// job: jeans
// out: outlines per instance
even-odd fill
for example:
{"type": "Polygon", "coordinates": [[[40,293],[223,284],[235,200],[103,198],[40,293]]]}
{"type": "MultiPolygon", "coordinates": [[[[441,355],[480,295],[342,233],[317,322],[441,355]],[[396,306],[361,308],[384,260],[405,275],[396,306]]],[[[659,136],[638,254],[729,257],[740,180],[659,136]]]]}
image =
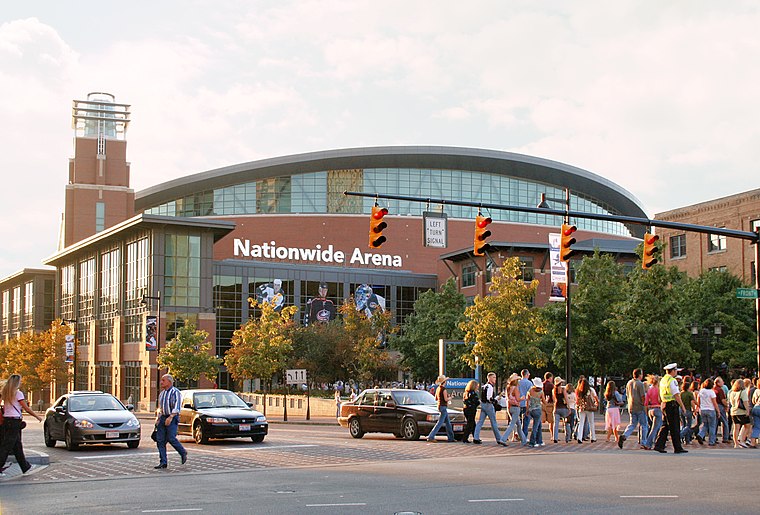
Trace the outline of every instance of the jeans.
{"type": "Polygon", "coordinates": [[[725,407],[719,404],[718,424],[722,424],[722,440],[725,444],[731,440],[731,432],[729,424],[729,419],[727,415],[725,407]]]}
{"type": "Polygon", "coordinates": [[[523,436],[528,437],[529,424],[531,419],[526,406],[521,406],[520,411],[521,425],[521,429],[523,436]]]}
{"type": "Polygon", "coordinates": [[[514,432],[520,436],[521,442],[524,445],[528,442],[521,428],[521,408],[518,406],[512,406],[509,408],[510,418],[510,422],[508,426],[502,434],[501,441],[507,442],[513,432],[514,432]]]}
{"type": "Polygon", "coordinates": [[[0,461],[0,469],[4,468],[7,458],[10,454],[14,455],[19,466],[24,473],[31,469],[31,464],[26,460],[22,444],[21,427],[22,419],[6,417],[4,422],[0,427],[0,461]]]}
{"type": "Polygon", "coordinates": [[[530,418],[532,419],[533,423],[532,429],[530,437],[529,445],[539,445],[543,443],[542,436],[542,424],[541,420],[542,416],[542,409],[538,408],[529,411],[530,418]]]}
{"type": "Polygon", "coordinates": [[[475,426],[475,420],[477,413],[477,407],[473,408],[466,408],[463,410],[466,420],[462,441],[468,441],[469,436],[473,434],[475,426]]]}
{"type": "Polygon", "coordinates": [[[702,409],[701,412],[702,425],[698,434],[699,434],[700,438],[704,438],[709,430],[709,445],[715,445],[717,441],[717,418],[715,410],[708,410],[702,409]]]}
{"type": "Polygon", "coordinates": [[[437,422],[427,437],[427,440],[434,440],[438,432],[441,428],[445,424],[448,441],[452,442],[456,440],[455,439],[452,425],[449,418],[448,411],[446,406],[440,406],[438,407],[440,415],[437,422]]]}
{"type": "Polygon", "coordinates": [[[685,411],[687,412],[681,414],[682,420],[683,425],[681,429],[680,437],[688,443],[692,442],[693,436],[693,432],[691,428],[693,419],[693,413],[689,410],[685,411]]]}
{"type": "Polygon", "coordinates": [[[178,423],[178,416],[173,417],[169,426],[165,425],[166,416],[161,415],[157,424],[157,429],[156,442],[160,459],[160,464],[167,464],[167,457],[166,446],[167,442],[182,456],[186,456],[186,451],[182,445],[177,439],[178,423]]]}
{"type": "Polygon", "coordinates": [[[650,407],[649,410],[652,416],[649,420],[651,428],[651,430],[645,439],[643,443],[646,447],[652,447],[662,424],[662,411],[660,407],[650,407]]]}
{"type": "Polygon", "coordinates": [[[588,421],[589,432],[591,440],[594,441],[596,440],[595,429],[595,411],[579,411],[578,416],[578,422],[579,420],[577,431],[578,441],[582,442],[584,431],[584,426],[586,425],[586,421],[588,421]]]}
{"type": "Polygon", "coordinates": [[[565,420],[565,442],[568,442],[570,438],[572,430],[570,415],[570,410],[567,408],[556,408],[554,412],[554,419],[553,440],[558,440],[558,435],[560,422],[563,417],[565,420]]]}
{"type": "Polygon", "coordinates": [[[636,412],[630,412],[630,422],[623,434],[624,438],[628,439],[639,424],[641,430],[641,434],[643,439],[642,443],[645,441],[648,434],[649,425],[646,411],[640,411],[636,412]]]}
{"type": "Polygon", "coordinates": [[[753,427],[752,432],[750,438],[760,438],[760,405],[757,405],[752,408],[751,413],[753,421],[753,427]]]}
{"type": "Polygon", "coordinates": [[[473,436],[474,440],[480,440],[480,432],[487,416],[490,421],[492,430],[497,441],[501,440],[501,435],[498,428],[498,424],[496,418],[496,414],[494,406],[489,402],[482,402],[480,406],[481,412],[478,422],[477,422],[473,436]]]}

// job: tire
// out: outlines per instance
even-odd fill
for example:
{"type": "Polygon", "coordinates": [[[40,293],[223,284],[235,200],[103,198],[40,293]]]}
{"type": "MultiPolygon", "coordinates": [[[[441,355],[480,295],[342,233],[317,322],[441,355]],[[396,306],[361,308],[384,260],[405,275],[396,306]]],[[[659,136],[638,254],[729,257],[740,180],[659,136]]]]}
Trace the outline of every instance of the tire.
{"type": "Polygon", "coordinates": [[[193,438],[197,444],[207,444],[209,439],[208,436],[203,428],[203,424],[198,420],[193,427],[193,438]]]}
{"type": "Polygon", "coordinates": [[[136,440],[127,442],[128,449],[134,449],[138,448],[139,444],[140,444],[140,440],[136,440]]]}
{"type": "Polygon", "coordinates": [[[252,437],[251,435],[251,440],[255,443],[260,443],[264,441],[265,435],[253,435],[252,437]]]}
{"type": "Polygon", "coordinates": [[[79,445],[73,441],[73,438],[70,427],[66,427],[65,432],[65,446],[68,451],[74,451],[79,449],[79,445]]]}
{"type": "Polygon", "coordinates": [[[46,446],[51,448],[56,446],[56,440],[51,438],[48,424],[45,424],[43,430],[44,438],[44,442],[46,446]]]}
{"type": "Polygon", "coordinates": [[[352,418],[349,422],[349,432],[352,437],[357,439],[362,438],[365,434],[361,427],[361,424],[358,418],[352,418]]]}
{"type": "Polygon", "coordinates": [[[418,426],[415,420],[411,418],[406,418],[402,423],[402,435],[404,439],[409,440],[418,440],[420,436],[418,426]]]}

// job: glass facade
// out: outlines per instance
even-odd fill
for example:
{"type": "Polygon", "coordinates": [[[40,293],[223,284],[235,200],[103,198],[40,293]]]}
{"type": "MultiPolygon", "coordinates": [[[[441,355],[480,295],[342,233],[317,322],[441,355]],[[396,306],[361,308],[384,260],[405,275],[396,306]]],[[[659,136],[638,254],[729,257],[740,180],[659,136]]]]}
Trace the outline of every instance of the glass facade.
{"type": "Polygon", "coordinates": [[[150,238],[146,235],[138,235],[136,238],[126,243],[125,284],[124,321],[125,329],[125,342],[137,342],[142,340],[142,331],[144,307],[141,303],[142,295],[148,293],[150,238]]]}
{"type": "MultiPolygon", "coordinates": [[[[542,192],[553,198],[564,198],[564,190],[547,184],[490,173],[463,170],[408,168],[369,168],[361,169],[321,171],[264,179],[219,189],[203,191],[150,208],[146,213],[171,216],[244,215],[262,213],[335,213],[362,214],[370,211],[375,199],[343,196],[343,191],[374,191],[390,194],[531,207],[535,207],[542,192]]],[[[487,214],[497,221],[557,226],[563,222],[560,216],[497,210],[487,214]]],[[[575,222],[579,229],[628,236],[632,235],[622,223],[578,218],[575,222]]],[[[576,192],[570,196],[571,211],[607,214],[616,213],[613,208],[576,192]]],[[[387,200],[389,212],[396,215],[421,216],[426,204],[418,202],[387,200]]],[[[450,218],[474,218],[478,208],[446,205],[445,209],[450,218]]]]}
{"type": "Polygon", "coordinates": [[[141,366],[141,362],[137,361],[128,361],[124,363],[124,389],[123,393],[127,401],[131,395],[131,403],[136,406],[138,405],[141,399],[141,385],[140,380],[141,366]]]}
{"type": "Polygon", "coordinates": [[[165,255],[164,259],[165,275],[164,279],[166,304],[173,306],[196,306],[200,305],[201,257],[201,237],[196,235],[166,233],[165,238],[165,255]]]}

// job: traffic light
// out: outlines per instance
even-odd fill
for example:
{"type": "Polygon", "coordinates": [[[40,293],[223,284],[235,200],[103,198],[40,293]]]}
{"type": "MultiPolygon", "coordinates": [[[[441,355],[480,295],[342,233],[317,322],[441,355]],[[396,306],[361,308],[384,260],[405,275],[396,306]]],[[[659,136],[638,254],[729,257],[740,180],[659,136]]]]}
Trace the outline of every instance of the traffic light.
{"type": "Polygon", "coordinates": [[[490,250],[490,246],[486,241],[491,235],[491,231],[486,228],[493,220],[489,217],[484,217],[480,212],[476,218],[474,241],[474,255],[479,256],[484,255],[484,252],[490,250]]]}
{"type": "Polygon", "coordinates": [[[645,233],[643,242],[642,267],[645,271],[649,269],[658,262],[657,255],[660,249],[656,246],[656,242],[659,240],[659,236],[648,233],[645,233]]]}
{"type": "Polygon", "coordinates": [[[560,260],[564,262],[569,262],[571,257],[577,253],[570,247],[576,243],[576,238],[572,236],[577,229],[577,227],[569,224],[562,224],[561,229],[560,256],[560,260]]]}
{"type": "Polygon", "coordinates": [[[383,230],[387,227],[387,223],[383,220],[384,216],[388,214],[388,208],[381,208],[376,204],[372,207],[372,211],[370,219],[369,238],[369,248],[378,248],[388,239],[382,235],[383,230]]]}

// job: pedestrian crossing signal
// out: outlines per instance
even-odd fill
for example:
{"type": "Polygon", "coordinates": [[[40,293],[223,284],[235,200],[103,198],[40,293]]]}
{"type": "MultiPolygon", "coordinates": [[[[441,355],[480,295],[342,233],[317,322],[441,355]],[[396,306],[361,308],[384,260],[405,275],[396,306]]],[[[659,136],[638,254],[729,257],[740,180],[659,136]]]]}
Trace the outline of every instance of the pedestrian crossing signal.
{"type": "Polygon", "coordinates": [[[388,214],[388,208],[381,208],[376,204],[372,207],[372,211],[370,219],[369,238],[369,248],[378,248],[387,241],[387,238],[382,234],[383,230],[387,228],[387,223],[383,220],[384,216],[388,214]]]}

